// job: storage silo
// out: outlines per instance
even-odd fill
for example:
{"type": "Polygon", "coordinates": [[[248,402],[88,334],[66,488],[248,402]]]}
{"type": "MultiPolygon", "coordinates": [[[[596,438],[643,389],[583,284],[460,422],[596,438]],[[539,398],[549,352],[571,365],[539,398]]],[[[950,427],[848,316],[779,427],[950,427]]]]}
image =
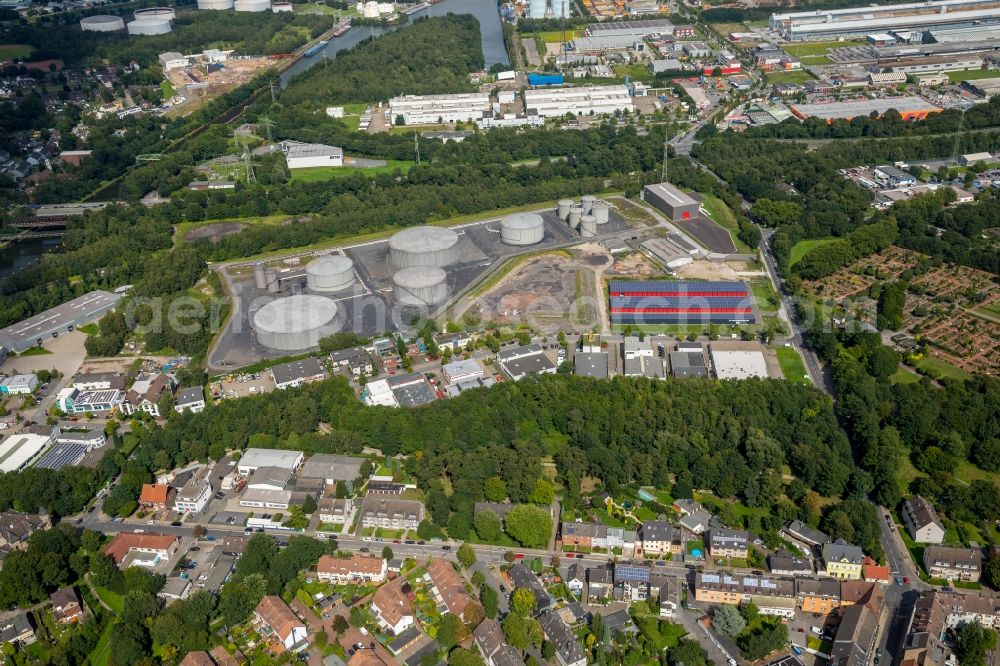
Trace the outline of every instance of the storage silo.
{"type": "Polygon", "coordinates": [[[567,220],[571,207],[574,205],[574,201],[569,199],[563,199],[558,202],[557,210],[557,214],[560,220],[565,221],[567,220]]]}
{"type": "Polygon", "coordinates": [[[515,213],[505,216],[501,221],[501,241],[509,245],[522,246],[536,244],[544,238],[544,220],[540,215],[533,213],[515,213]]]}
{"type": "Polygon", "coordinates": [[[331,299],[321,296],[300,294],[277,299],[266,304],[254,313],[252,323],[258,342],[268,348],[280,351],[300,351],[317,347],[320,339],[337,332],[343,327],[337,304],[331,299]]]}
{"type": "Polygon", "coordinates": [[[270,10],[270,0],[235,0],[234,5],[234,10],[238,12],[264,12],[270,10]]]}
{"type": "Polygon", "coordinates": [[[599,200],[594,203],[591,214],[596,218],[598,224],[605,224],[609,222],[609,206],[607,202],[599,200]]]}
{"type": "Polygon", "coordinates": [[[540,19],[545,17],[547,6],[547,0],[529,0],[528,9],[528,17],[540,19]]]}
{"type": "Polygon", "coordinates": [[[393,277],[395,299],[399,304],[413,306],[428,306],[440,303],[447,298],[448,290],[445,271],[439,267],[427,266],[414,266],[398,270],[393,277]]]}
{"type": "Polygon", "coordinates": [[[123,30],[125,26],[124,20],[121,16],[103,15],[96,15],[83,18],[80,22],[81,29],[84,31],[101,32],[111,32],[123,30]]]}
{"type": "Polygon", "coordinates": [[[581,218],[583,214],[583,208],[580,206],[572,206],[567,219],[568,226],[575,229],[579,226],[581,218]]]}
{"type": "Polygon", "coordinates": [[[581,218],[579,230],[582,238],[592,238],[597,236],[597,219],[592,215],[583,215],[581,218]]]}
{"type": "Polygon", "coordinates": [[[584,210],[584,214],[591,214],[596,199],[597,198],[591,195],[586,195],[581,198],[581,205],[584,210]]]}
{"type": "Polygon", "coordinates": [[[316,292],[333,292],[343,290],[354,284],[355,276],[353,261],[348,257],[341,255],[326,255],[312,260],[306,267],[307,285],[310,290],[316,292]]]}
{"type": "Polygon", "coordinates": [[[269,293],[277,293],[280,289],[280,284],[278,280],[278,271],[274,269],[266,269],[265,274],[266,288],[269,293]]]}
{"type": "Polygon", "coordinates": [[[171,24],[169,19],[162,18],[145,18],[143,19],[137,19],[132,21],[127,24],[127,30],[130,35],[142,35],[146,36],[166,34],[171,32],[171,24]]]}
{"type": "Polygon", "coordinates": [[[234,4],[234,0],[198,0],[197,5],[200,10],[228,10],[233,8],[234,4]]]}
{"type": "Polygon", "coordinates": [[[420,226],[403,230],[392,236],[389,241],[390,262],[399,269],[415,266],[433,266],[442,267],[454,263],[459,259],[460,253],[458,234],[452,230],[442,227],[420,226]]]}
{"type": "Polygon", "coordinates": [[[176,19],[176,11],[171,7],[152,7],[154,8],[139,9],[134,12],[134,17],[137,20],[152,19],[163,19],[172,20],[176,19]]]}
{"type": "Polygon", "coordinates": [[[267,281],[266,272],[263,264],[258,262],[254,266],[254,275],[255,287],[260,290],[266,289],[267,285],[267,281]]]}

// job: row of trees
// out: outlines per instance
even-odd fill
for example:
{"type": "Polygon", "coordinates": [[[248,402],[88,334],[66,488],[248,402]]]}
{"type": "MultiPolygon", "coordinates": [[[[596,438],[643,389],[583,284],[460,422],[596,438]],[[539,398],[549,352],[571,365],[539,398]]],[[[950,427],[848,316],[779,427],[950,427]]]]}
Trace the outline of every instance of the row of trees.
{"type": "Polygon", "coordinates": [[[889,215],[870,224],[861,226],[834,242],[817,247],[807,252],[795,266],[795,273],[804,279],[817,279],[830,275],[859,258],[871,255],[890,246],[898,236],[898,228],[893,216],[889,215]]]}

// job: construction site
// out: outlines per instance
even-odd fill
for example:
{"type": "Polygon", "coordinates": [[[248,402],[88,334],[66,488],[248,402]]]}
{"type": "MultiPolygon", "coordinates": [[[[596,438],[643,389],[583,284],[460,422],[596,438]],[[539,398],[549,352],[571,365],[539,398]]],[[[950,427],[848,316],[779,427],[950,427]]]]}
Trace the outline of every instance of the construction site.
{"type": "Polygon", "coordinates": [[[195,100],[203,101],[227,92],[240,85],[246,83],[262,71],[278,67],[282,60],[276,56],[242,56],[231,58],[224,52],[210,51],[192,56],[184,56],[174,53],[161,54],[160,58],[164,68],[164,77],[176,93],[172,101],[174,106],[185,106],[185,112],[191,112],[198,105],[190,103],[195,100]]]}

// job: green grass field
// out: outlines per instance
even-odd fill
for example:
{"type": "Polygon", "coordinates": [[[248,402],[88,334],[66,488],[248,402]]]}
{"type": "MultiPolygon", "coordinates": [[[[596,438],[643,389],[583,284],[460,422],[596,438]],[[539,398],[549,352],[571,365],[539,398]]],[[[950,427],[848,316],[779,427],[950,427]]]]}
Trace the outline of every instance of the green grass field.
{"type": "Polygon", "coordinates": [[[974,308],[970,311],[974,316],[996,323],[1000,323],[1000,306],[996,305],[986,306],[974,308]]]}
{"type": "Polygon", "coordinates": [[[278,224],[288,219],[288,215],[280,214],[275,215],[244,218],[232,218],[205,220],[197,222],[182,222],[175,225],[174,242],[174,248],[183,243],[188,232],[194,229],[214,224],[225,223],[236,223],[249,226],[278,224]]]}
{"type": "Polygon", "coordinates": [[[966,70],[962,71],[957,71],[947,72],[950,83],[958,83],[964,81],[977,79],[994,78],[1000,77],[1000,70],[966,70]]]}
{"type": "Polygon", "coordinates": [[[826,56],[820,55],[818,56],[806,56],[799,58],[803,65],[820,65],[831,64],[833,61],[826,56]]]}
{"type": "Polygon", "coordinates": [[[775,311],[780,307],[780,301],[777,293],[769,280],[764,281],[758,280],[750,283],[751,289],[757,301],[759,306],[762,310],[775,311]]]}
{"type": "Polygon", "coordinates": [[[0,47],[0,61],[28,58],[34,49],[29,45],[19,44],[2,44],[0,47]]]}
{"type": "Polygon", "coordinates": [[[737,252],[744,253],[753,254],[755,251],[738,238],[738,225],[734,214],[722,200],[712,195],[705,194],[703,199],[702,204],[708,213],[710,218],[728,231],[735,245],[737,252]]]}
{"type": "Polygon", "coordinates": [[[776,349],[777,358],[783,374],[786,380],[799,384],[807,385],[811,385],[811,381],[809,380],[803,360],[795,348],[787,347],[780,347],[776,349]]]}
{"type": "Polygon", "coordinates": [[[392,173],[398,168],[404,174],[408,172],[411,167],[416,163],[412,161],[388,160],[387,166],[367,168],[355,167],[319,167],[303,169],[296,169],[291,172],[291,180],[302,182],[318,182],[351,175],[357,173],[373,176],[384,173],[392,173]]]}
{"type": "Polygon", "coordinates": [[[897,372],[890,376],[889,379],[892,384],[905,384],[920,382],[920,375],[906,369],[900,368],[897,372]]]}
{"type": "Polygon", "coordinates": [[[834,42],[816,42],[792,44],[787,44],[782,47],[785,52],[794,57],[826,55],[830,49],[865,45],[864,42],[854,41],[834,42]]]}
{"type": "Polygon", "coordinates": [[[537,33],[538,37],[545,43],[560,43],[574,39],[582,34],[582,30],[571,30],[561,31],[557,30],[555,31],[548,31],[537,33]]]}
{"type": "MultiPolygon", "coordinates": [[[[768,72],[765,74],[766,82],[770,84],[799,84],[815,79],[810,73],[804,70],[790,70],[792,71],[768,72]]],[[[812,64],[820,64],[818,63],[809,63],[812,64]]]]}
{"type": "Polygon", "coordinates": [[[945,378],[950,378],[964,380],[972,378],[972,374],[965,371],[935,357],[928,356],[917,362],[917,367],[924,371],[934,374],[938,374],[945,378]]]}
{"type": "Polygon", "coordinates": [[[824,238],[820,239],[812,239],[800,241],[793,246],[791,250],[790,261],[790,265],[793,266],[808,252],[813,249],[837,240],[836,238],[824,238]]]}
{"type": "Polygon", "coordinates": [[[95,336],[100,334],[98,323],[92,322],[81,326],[77,327],[77,330],[86,334],[95,336]]]}
{"type": "Polygon", "coordinates": [[[165,100],[169,100],[171,98],[176,94],[174,89],[169,81],[165,80],[160,83],[161,94],[165,100]]]}

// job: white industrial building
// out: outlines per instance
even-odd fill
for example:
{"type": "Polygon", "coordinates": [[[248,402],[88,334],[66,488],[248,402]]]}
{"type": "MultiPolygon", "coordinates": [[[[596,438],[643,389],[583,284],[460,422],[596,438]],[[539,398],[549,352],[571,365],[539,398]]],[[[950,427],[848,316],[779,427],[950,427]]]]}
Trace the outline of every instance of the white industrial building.
{"type": "Polygon", "coordinates": [[[534,89],[525,91],[524,96],[525,106],[528,113],[533,112],[542,117],[556,117],[568,114],[579,115],[596,115],[633,109],[632,100],[626,85],[611,85],[609,86],[592,86],[534,89]]]}
{"type": "Polygon", "coordinates": [[[814,10],[771,14],[770,28],[790,40],[819,40],[843,37],[857,37],[888,31],[913,31],[918,32],[947,27],[959,28],[1000,22],[994,0],[938,0],[933,3],[923,2],[904,4],[870,5],[841,9],[814,10]]]}
{"type": "Polygon", "coordinates": [[[717,342],[710,345],[710,355],[712,366],[718,379],[746,379],[754,377],[767,379],[769,375],[762,346],[751,343],[731,343],[717,342]]]}
{"type": "Polygon", "coordinates": [[[53,441],[53,436],[25,432],[9,436],[0,446],[0,472],[14,472],[28,467],[33,461],[37,460],[40,455],[53,441]]]}
{"type": "Polygon", "coordinates": [[[177,52],[167,52],[159,54],[158,58],[165,73],[175,69],[187,67],[189,63],[188,58],[182,54],[177,52]]]}
{"type": "Polygon", "coordinates": [[[243,454],[238,463],[238,470],[241,476],[246,477],[261,467],[275,467],[292,471],[301,466],[304,458],[303,452],[297,451],[253,448],[249,448],[243,454]]]}
{"type": "Polygon", "coordinates": [[[306,143],[285,140],[281,144],[281,148],[285,155],[288,169],[319,167],[338,167],[343,166],[343,150],[338,147],[329,146],[322,144],[306,143]]]}
{"type": "Polygon", "coordinates": [[[462,93],[460,94],[424,95],[409,95],[391,98],[389,103],[391,122],[395,123],[401,116],[405,125],[431,124],[477,120],[492,110],[489,95],[484,93],[462,93]]]}
{"type": "Polygon", "coordinates": [[[20,374],[3,379],[0,383],[0,393],[11,395],[28,395],[34,392],[38,384],[38,377],[34,374],[20,374]]]}

